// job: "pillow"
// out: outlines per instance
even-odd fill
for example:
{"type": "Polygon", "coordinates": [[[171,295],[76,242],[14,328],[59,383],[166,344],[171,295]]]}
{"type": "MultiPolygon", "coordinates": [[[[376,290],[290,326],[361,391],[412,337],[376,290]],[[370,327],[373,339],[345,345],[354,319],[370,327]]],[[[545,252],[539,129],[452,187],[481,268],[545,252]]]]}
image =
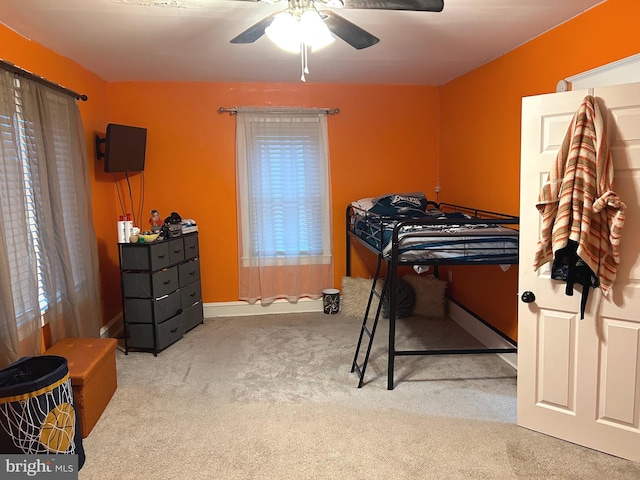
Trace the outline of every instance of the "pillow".
{"type": "Polygon", "coordinates": [[[373,205],[373,199],[371,198],[364,198],[351,202],[351,205],[366,211],[369,211],[373,205]]]}
{"type": "Polygon", "coordinates": [[[445,293],[447,286],[447,282],[436,278],[432,275],[406,275],[402,278],[412,286],[415,292],[415,304],[412,314],[430,317],[444,317],[446,313],[445,293]]]}
{"type": "MultiPolygon", "coordinates": [[[[400,277],[396,283],[396,311],[395,318],[403,318],[412,315],[414,308],[416,299],[416,295],[412,286],[401,278],[400,277]]],[[[389,319],[390,313],[390,308],[388,299],[390,291],[388,291],[385,295],[383,302],[382,311],[384,317],[389,319]]]]}
{"type": "Polygon", "coordinates": [[[424,214],[427,207],[427,199],[424,193],[420,192],[415,192],[411,193],[403,193],[383,195],[372,199],[373,206],[370,209],[371,212],[383,215],[405,215],[424,214]]]}
{"type": "MultiPolygon", "coordinates": [[[[359,278],[346,276],[342,278],[342,288],[340,304],[340,311],[346,316],[364,319],[366,308],[368,302],[372,284],[372,279],[359,278]]],[[[378,303],[378,297],[374,295],[369,313],[369,318],[374,318],[378,303]]],[[[379,291],[381,288],[381,283],[379,280],[376,286],[379,291]]]]}

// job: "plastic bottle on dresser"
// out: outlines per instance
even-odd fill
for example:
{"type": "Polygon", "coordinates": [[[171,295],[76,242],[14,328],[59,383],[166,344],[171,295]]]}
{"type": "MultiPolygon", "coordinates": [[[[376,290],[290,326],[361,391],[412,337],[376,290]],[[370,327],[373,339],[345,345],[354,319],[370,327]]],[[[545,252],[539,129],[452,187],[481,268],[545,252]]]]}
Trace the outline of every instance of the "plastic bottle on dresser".
{"type": "Polygon", "coordinates": [[[126,243],[126,239],[125,234],[125,223],[124,216],[120,215],[117,223],[117,227],[118,243],[126,243]]]}
{"type": "Polygon", "coordinates": [[[128,243],[132,234],[132,230],[133,224],[131,217],[131,213],[127,213],[126,215],[125,226],[125,243],[128,243]]]}

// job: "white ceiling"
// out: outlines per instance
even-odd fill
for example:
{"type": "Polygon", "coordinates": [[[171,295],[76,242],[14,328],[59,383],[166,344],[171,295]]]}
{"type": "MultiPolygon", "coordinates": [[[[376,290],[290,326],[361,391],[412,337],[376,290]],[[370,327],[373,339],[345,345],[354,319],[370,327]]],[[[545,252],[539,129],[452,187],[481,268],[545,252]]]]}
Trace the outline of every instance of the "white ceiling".
{"type": "MultiPolygon", "coordinates": [[[[279,50],[264,36],[252,44],[230,44],[229,40],[256,22],[274,12],[285,8],[287,2],[271,5],[238,0],[0,0],[0,22],[21,34],[75,61],[108,81],[300,82],[300,56],[279,50]]],[[[307,82],[324,83],[424,84],[440,85],[492,60],[596,5],[603,0],[444,0],[444,9],[441,13],[343,9],[339,14],[381,39],[377,45],[358,51],[339,39],[325,49],[310,54],[307,82]]]]}

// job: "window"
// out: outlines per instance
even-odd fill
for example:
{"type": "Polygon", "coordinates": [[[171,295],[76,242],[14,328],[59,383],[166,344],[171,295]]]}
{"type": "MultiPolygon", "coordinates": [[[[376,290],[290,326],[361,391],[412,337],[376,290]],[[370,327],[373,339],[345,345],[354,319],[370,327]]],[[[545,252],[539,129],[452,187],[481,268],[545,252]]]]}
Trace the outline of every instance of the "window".
{"type": "Polygon", "coordinates": [[[90,193],[81,120],[75,98],[5,71],[0,71],[0,202],[0,237],[4,251],[0,281],[5,292],[10,292],[10,299],[0,309],[0,347],[34,335],[40,336],[39,329],[45,321],[50,324],[52,341],[68,336],[95,336],[99,328],[99,295],[97,280],[97,249],[91,216],[90,193]],[[6,322],[12,322],[14,327],[5,329],[6,322]]]}
{"type": "Polygon", "coordinates": [[[328,175],[328,163],[321,119],[317,114],[251,114],[246,127],[247,157],[240,179],[241,200],[242,208],[247,213],[243,216],[244,260],[261,259],[270,264],[287,264],[292,262],[326,263],[330,260],[331,250],[328,175]]]}
{"type": "Polygon", "coordinates": [[[34,174],[29,164],[29,149],[33,147],[32,124],[24,119],[22,98],[19,78],[15,76],[12,103],[12,115],[5,111],[0,117],[0,130],[2,137],[2,159],[6,167],[4,171],[9,187],[9,195],[22,209],[24,215],[14,215],[11,209],[5,210],[11,220],[7,223],[11,226],[5,234],[9,259],[9,264],[11,272],[24,272],[24,275],[13,275],[11,281],[16,319],[18,328],[35,315],[41,315],[46,309],[47,304],[44,289],[42,262],[36,214],[36,193],[33,186],[34,174]],[[27,298],[32,281],[37,284],[39,312],[34,311],[36,306],[27,298]]]}
{"type": "Polygon", "coordinates": [[[237,158],[239,237],[240,298],[248,300],[282,298],[317,297],[322,289],[333,284],[332,240],[327,125],[326,113],[315,110],[299,110],[271,111],[255,110],[238,112],[237,125],[237,158]]]}

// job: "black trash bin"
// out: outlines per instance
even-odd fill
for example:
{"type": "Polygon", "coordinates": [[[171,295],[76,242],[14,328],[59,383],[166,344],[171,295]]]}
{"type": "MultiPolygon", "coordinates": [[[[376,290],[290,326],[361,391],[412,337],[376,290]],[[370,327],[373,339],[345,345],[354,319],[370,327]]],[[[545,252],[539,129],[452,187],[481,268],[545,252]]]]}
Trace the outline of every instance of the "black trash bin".
{"type": "Polygon", "coordinates": [[[78,468],[84,464],[85,458],[79,421],[73,398],[73,392],[66,359],[60,356],[42,355],[43,356],[24,357],[0,371],[0,453],[13,454],[78,454],[78,468]]]}

